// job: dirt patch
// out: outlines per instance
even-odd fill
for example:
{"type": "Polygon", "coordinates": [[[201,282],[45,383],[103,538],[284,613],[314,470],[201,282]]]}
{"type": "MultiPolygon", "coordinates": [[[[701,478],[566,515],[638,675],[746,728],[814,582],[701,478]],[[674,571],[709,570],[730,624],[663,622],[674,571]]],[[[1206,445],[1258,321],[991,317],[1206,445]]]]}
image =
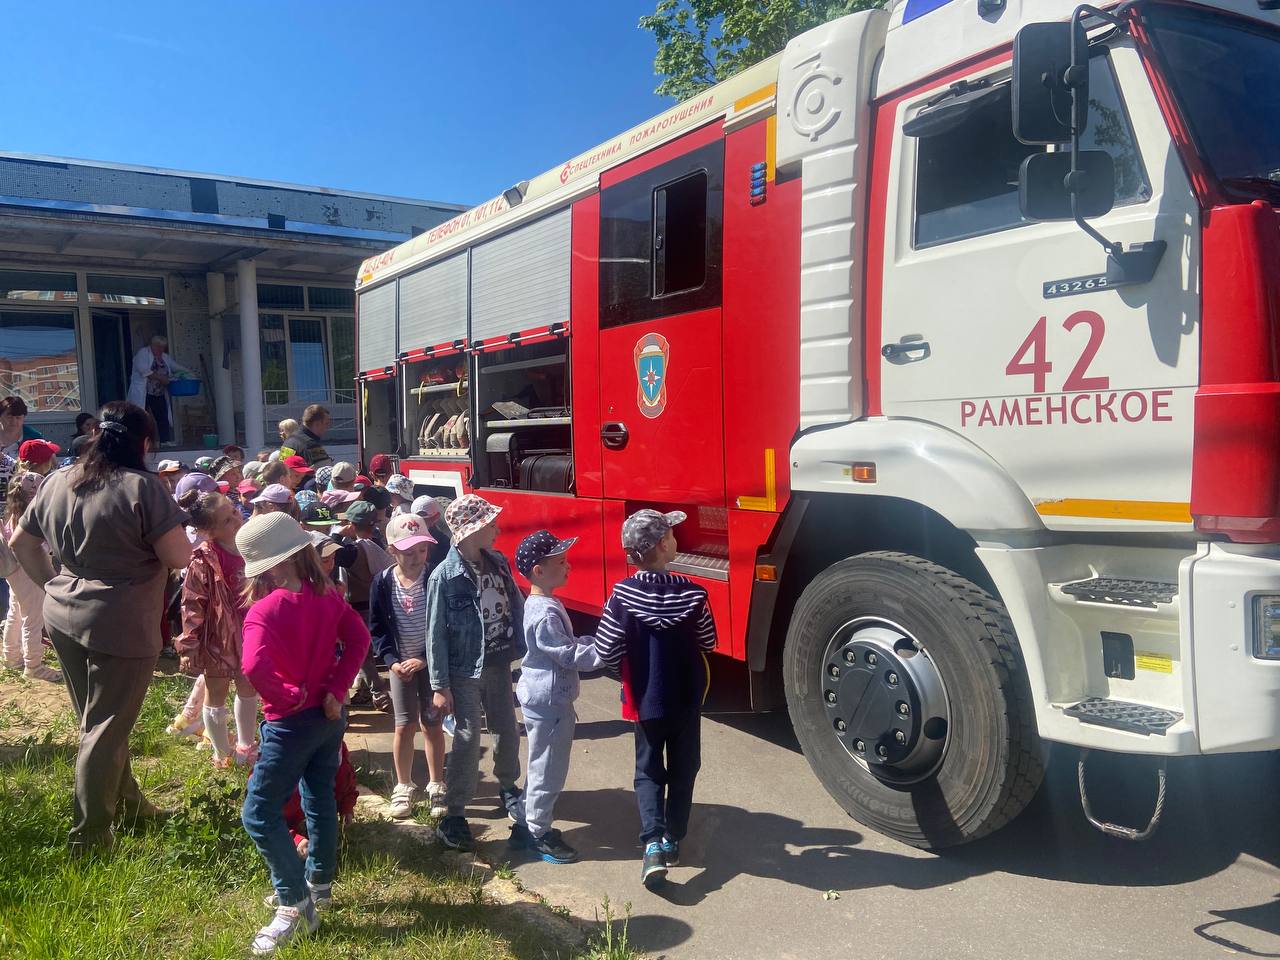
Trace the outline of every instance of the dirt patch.
{"type": "Polygon", "coordinates": [[[13,672],[4,672],[0,677],[0,741],[12,741],[34,736],[42,736],[48,731],[70,726],[72,713],[69,696],[63,684],[29,679],[13,672]]]}

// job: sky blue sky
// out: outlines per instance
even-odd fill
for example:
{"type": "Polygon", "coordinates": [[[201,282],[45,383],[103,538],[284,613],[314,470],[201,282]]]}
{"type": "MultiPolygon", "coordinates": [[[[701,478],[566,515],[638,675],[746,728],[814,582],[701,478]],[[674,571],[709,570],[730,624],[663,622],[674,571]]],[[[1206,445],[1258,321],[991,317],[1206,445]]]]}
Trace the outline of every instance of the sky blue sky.
{"type": "Polygon", "coordinates": [[[1,149],[157,166],[467,203],[477,203],[658,112],[669,102],[652,94],[654,42],[636,23],[657,0],[561,0],[555,3],[519,3],[508,0],[343,2],[335,0],[233,0],[94,2],[55,2],[25,6],[23,16],[8,17],[0,101],[5,105],[1,149]]]}

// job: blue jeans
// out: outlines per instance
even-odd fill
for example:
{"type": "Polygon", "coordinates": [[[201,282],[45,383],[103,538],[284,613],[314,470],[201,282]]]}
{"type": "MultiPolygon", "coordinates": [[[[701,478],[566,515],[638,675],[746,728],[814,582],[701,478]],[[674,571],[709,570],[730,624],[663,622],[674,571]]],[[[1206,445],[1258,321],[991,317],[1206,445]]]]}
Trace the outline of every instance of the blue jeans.
{"type": "Polygon", "coordinates": [[[280,904],[293,906],[309,898],[308,882],[328,885],[333,879],[337,858],[338,827],[335,782],[340,760],[340,747],[346,727],[346,711],[339,720],[329,721],[318,706],[275,721],[264,721],[260,727],[260,752],[250,780],[242,812],[242,824],[267,863],[280,904]],[[294,788],[299,787],[308,830],[309,852],[305,864],[299,859],[282,811],[294,788]]]}

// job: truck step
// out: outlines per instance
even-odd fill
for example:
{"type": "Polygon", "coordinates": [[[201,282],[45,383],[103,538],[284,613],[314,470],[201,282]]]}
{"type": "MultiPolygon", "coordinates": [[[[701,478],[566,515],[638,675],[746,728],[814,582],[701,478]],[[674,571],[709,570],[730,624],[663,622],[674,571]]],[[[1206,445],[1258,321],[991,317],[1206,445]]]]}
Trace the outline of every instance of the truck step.
{"type": "Polygon", "coordinates": [[[1175,583],[1135,579],[1097,577],[1088,579],[1059,584],[1060,591],[1081,601],[1131,607],[1140,607],[1154,609],[1160,604],[1171,604],[1179,592],[1175,583]]]}
{"type": "Polygon", "coordinates": [[[668,566],[672,571],[708,579],[727,581],[729,577],[729,561],[727,556],[712,555],[708,553],[690,553],[680,552],[668,566]]]}
{"type": "Polygon", "coordinates": [[[1086,723],[1113,728],[1145,735],[1158,734],[1163,736],[1169,728],[1182,719],[1182,713],[1152,706],[1124,701],[1098,698],[1090,698],[1065,708],[1064,713],[1086,723]]]}

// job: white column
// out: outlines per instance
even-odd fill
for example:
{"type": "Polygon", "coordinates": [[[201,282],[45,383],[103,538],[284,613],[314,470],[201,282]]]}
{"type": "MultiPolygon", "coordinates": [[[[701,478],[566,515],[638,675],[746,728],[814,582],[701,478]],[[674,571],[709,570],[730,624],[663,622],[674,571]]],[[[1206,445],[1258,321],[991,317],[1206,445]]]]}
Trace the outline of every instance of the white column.
{"type": "Polygon", "coordinates": [[[212,390],[215,398],[217,430],[220,444],[234,443],[236,439],[235,430],[233,388],[230,370],[223,366],[223,359],[226,354],[224,321],[222,315],[227,306],[225,274],[219,272],[206,273],[206,285],[208,293],[208,304],[211,315],[210,323],[212,390]]]}
{"type": "Polygon", "coordinates": [[[259,320],[256,286],[256,264],[252,259],[237,261],[237,289],[241,328],[241,359],[244,396],[244,414],[246,433],[245,454],[255,453],[264,447],[264,404],[261,365],[259,320]]]}

